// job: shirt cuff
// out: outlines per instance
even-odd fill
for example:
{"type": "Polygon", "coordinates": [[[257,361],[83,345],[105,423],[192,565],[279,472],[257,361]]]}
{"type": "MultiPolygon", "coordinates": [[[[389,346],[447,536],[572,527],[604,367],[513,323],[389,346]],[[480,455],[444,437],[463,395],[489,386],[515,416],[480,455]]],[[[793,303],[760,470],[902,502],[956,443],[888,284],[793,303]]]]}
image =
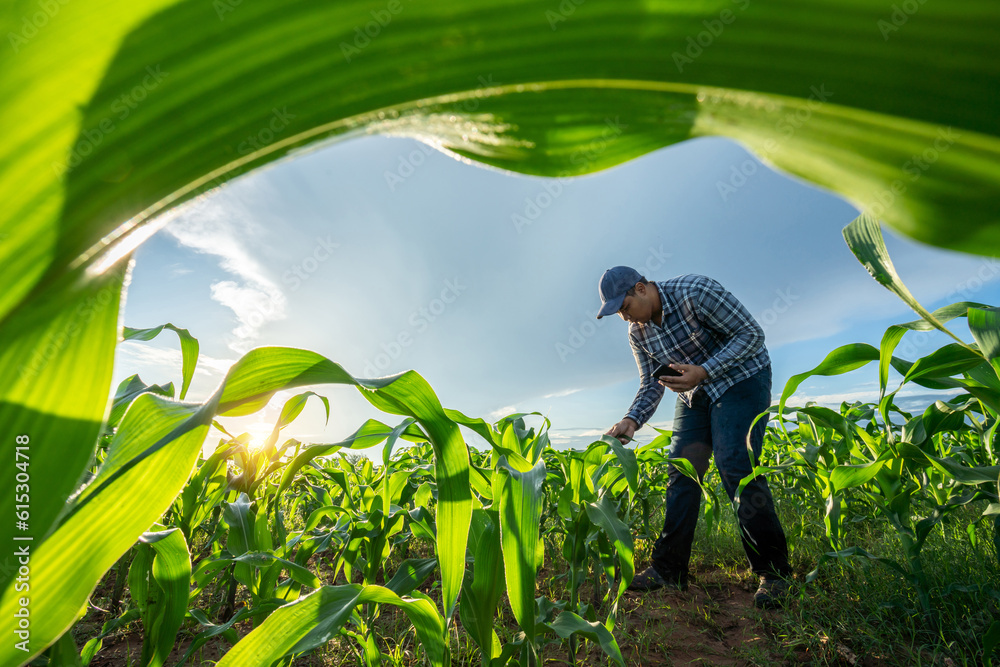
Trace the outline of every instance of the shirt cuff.
{"type": "Polygon", "coordinates": [[[634,413],[626,414],[624,418],[629,418],[636,422],[637,425],[636,430],[638,430],[642,427],[644,423],[642,419],[638,415],[634,413]]]}
{"type": "Polygon", "coordinates": [[[706,380],[713,380],[723,372],[720,362],[714,358],[710,358],[700,366],[705,370],[707,375],[706,380]]]}

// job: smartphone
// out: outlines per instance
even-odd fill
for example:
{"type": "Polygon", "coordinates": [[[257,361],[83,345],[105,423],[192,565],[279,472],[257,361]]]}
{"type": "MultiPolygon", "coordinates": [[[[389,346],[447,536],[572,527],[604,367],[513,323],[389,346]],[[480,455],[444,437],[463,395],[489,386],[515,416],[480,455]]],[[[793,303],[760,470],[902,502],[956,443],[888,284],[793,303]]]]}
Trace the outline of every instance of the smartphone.
{"type": "Polygon", "coordinates": [[[658,380],[661,376],[668,376],[677,377],[683,374],[671,368],[666,364],[662,364],[654,370],[652,376],[658,380]]]}

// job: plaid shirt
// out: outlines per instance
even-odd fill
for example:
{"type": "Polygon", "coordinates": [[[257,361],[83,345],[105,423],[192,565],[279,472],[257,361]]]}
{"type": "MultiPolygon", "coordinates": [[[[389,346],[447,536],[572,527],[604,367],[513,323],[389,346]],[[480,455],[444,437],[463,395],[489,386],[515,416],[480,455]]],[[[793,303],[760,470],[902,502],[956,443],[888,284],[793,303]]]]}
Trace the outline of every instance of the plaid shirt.
{"type": "Polygon", "coordinates": [[[640,388],[626,416],[632,418],[640,427],[651,418],[666,389],[651,374],[661,362],[700,365],[707,371],[708,378],[693,389],[677,394],[690,407],[693,394],[701,388],[712,402],[716,400],[725,390],[770,365],[762,328],[742,304],[715,280],[702,275],[688,274],[655,283],[662,303],[662,327],[651,320],[644,324],[629,322],[629,341],[640,372],[640,388]]]}

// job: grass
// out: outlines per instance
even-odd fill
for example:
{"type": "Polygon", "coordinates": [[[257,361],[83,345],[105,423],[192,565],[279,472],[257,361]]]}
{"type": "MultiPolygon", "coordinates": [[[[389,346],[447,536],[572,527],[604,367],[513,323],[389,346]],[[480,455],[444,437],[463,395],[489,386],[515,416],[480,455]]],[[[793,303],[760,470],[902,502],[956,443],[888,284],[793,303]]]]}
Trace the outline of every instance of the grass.
{"type": "MultiPolygon", "coordinates": [[[[985,502],[966,507],[932,531],[923,552],[924,567],[932,583],[937,617],[929,628],[917,611],[917,597],[903,577],[881,564],[871,561],[827,564],[816,582],[802,586],[805,575],[812,570],[819,555],[830,550],[821,526],[822,515],[811,511],[806,522],[795,497],[783,497],[786,490],[777,484],[771,485],[782,523],[795,545],[790,558],[798,583],[799,598],[780,614],[772,614],[762,626],[773,636],[773,649],[808,655],[812,664],[845,664],[850,654],[856,656],[859,664],[886,665],[982,665],[982,634],[1000,614],[1000,576],[992,540],[992,527],[983,522],[976,525],[974,545],[964,527],[981,515],[985,502]]],[[[723,521],[712,533],[699,521],[692,560],[694,571],[718,571],[730,580],[755,585],[756,580],[748,570],[732,513],[723,511],[723,521]]],[[[864,521],[850,525],[846,543],[863,545],[868,552],[902,561],[903,557],[896,532],[885,522],[864,521]]],[[[750,665],[761,660],[757,647],[745,658],[750,665]]]]}

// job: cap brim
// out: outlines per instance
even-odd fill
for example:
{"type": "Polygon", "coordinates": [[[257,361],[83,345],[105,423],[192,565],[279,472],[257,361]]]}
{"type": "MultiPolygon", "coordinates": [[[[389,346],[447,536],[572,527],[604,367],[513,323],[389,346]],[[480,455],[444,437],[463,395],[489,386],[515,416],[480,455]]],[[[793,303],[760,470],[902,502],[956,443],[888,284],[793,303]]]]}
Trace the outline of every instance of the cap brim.
{"type": "Polygon", "coordinates": [[[617,313],[620,309],[625,297],[623,294],[622,296],[608,300],[601,308],[597,315],[597,319],[600,319],[605,316],[617,313]]]}

